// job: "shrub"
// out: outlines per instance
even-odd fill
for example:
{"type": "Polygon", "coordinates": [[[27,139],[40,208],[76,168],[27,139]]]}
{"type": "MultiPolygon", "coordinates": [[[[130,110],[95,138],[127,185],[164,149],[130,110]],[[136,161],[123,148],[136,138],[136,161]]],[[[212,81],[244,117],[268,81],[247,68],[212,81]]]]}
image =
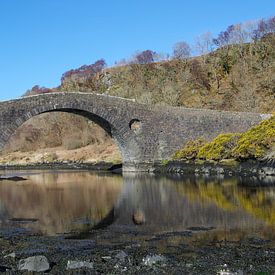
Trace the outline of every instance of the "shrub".
{"type": "Polygon", "coordinates": [[[173,159],[177,160],[180,159],[195,159],[201,147],[205,144],[205,140],[203,138],[199,138],[195,140],[188,141],[183,148],[179,150],[174,154],[173,159]]]}
{"type": "Polygon", "coordinates": [[[258,158],[263,157],[265,153],[273,147],[275,143],[275,114],[271,118],[263,121],[258,125],[252,128],[240,136],[240,137],[232,151],[234,157],[239,159],[248,158],[258,158]]]}
{"type": "Polygon", "coordinates": [[[206,143],[202,138],[192,141],[188,141],[183,148],[179,150],[173,155],[173,159],[177,160],[182,159],[186,159],[219,160],[232,158],[239,159],[250,159],[261,158],[267,155],[272,156],[274,155],[275,143],[275,114],[270,118],[263,121],[258,125],[251,128],[246,132],[241,134],[239,133],[233,133],[221,134],[211,141],[206,143]]]}
{"type": "Polygon", "coordinates": [[[231,154],[232,149],[235,145],[240,135],[241,134],[230,133],[226,133],[228,134],[221,134],[216,137],[213,141],[207,143],[200,148],[197,154],[197,158],[209,160],[219,160],[229,158],[233,157],[232,156],[232,152],[231,154]]]}

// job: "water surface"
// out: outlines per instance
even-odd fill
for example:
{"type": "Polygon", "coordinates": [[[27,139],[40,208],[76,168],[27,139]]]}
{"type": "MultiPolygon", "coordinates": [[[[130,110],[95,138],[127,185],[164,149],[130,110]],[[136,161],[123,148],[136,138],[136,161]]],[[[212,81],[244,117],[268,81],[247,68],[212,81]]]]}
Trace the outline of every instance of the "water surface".
{"type": "Polygon", "coordinates": [[[0,181],[0,228],[25,228],[44,235],[75,234],[97,230],[125,230],[129,232],[135,232],[135,236],[149,235],[152,237],[173,232],[200,232],[200,239],[210,240],[215,239],[224,239],[239,240],[248,236],[257,236],[263,238],[274,239],[275,221],[275,187],[249,187],[239,184],[238,179],[232,177],[228,179],[193,177],[177,179],[148,175],[139,175],[131,174],[123,176],[85,171],[13,171],[8,174],[24,176],[27,180],[18,182],[0,181]]]}

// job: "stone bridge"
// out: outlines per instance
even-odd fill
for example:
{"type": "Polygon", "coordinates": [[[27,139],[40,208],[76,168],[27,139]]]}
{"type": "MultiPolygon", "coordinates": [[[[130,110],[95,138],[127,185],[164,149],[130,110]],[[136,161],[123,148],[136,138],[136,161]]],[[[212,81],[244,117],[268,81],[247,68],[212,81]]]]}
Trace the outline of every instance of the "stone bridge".
{"type": "Polygon", "coordinates": [[[117,144],[121,152],[123,160],[123,167],[124,171],[147,170],[154,163],[168,158],[188,140],[203,136],[207,139],[211,139],[220,133],[233,132],[241,132],[258,123],[265,117],[261,114],[249,113],[226,112],[175,107],[151,106],[139,104],[131,100],[110,96],[87,93],[51,93],[41,95],[31,96],[3,102],[0,102],[0,150],[2,149],[11,136],[19,126],[29,119],[39,114],[51,112],[67,112],[86,117],[93,121],[107,131],[117,144]]]}

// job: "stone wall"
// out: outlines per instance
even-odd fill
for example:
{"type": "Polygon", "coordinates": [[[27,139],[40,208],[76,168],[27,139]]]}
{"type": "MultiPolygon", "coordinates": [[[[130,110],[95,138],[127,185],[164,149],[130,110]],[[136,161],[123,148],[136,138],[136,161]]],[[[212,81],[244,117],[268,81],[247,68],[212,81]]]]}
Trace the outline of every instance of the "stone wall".
{"type": "Polygon", "coordinates": [[[253,113],[224,112],[209,110],[192,109],[186,108],[149,106],[136,103],[134,101],[116,97],[86,93],[53,93],[26,97],[4,102],[0,102],[0,149],[3,148],[6,142],[19,126],[32,117],[43,113],[57,111],[68,112],[87,117],[98,124],[110,134],[118,145],[120,149],[124,163],[124,170],[148,170],[148,167],[154,162],[163,160],[168,158],[187,141],[202,136],[206,139],[211,139],[220,133],[235,132],[242,132],[261,121],[264,117],[264,115],[253,113]]]}

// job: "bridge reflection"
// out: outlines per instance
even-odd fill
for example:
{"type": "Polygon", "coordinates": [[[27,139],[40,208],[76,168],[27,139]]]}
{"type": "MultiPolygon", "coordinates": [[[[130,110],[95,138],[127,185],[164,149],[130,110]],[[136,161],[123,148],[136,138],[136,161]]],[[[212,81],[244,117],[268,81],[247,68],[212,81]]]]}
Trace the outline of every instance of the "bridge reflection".
{"type": "Polygon", "coordinates": [[[87,172],[27,173],[28,181],[14,183],[2,181],[0,185],[0,227],[18,226],[32,229],[47,235],[53,235],[66,232],[86,232],[103,228],[114,229],[122,227],[131,230],[157,233],[171,231],[198,230],[225,230],[258,231],[262,232],[266,229],[275,228],[275,188],[248,188],[237,185],[237,179],[223,180],[213,179],[209,180],[194,178],[187,178],[176,181],[166,178],[159,178],[147,175],[127,175],[123,177],[116,175],[96,174],[87,172]],[[38,220],[34,223],[31,219],[38,220]]]}

